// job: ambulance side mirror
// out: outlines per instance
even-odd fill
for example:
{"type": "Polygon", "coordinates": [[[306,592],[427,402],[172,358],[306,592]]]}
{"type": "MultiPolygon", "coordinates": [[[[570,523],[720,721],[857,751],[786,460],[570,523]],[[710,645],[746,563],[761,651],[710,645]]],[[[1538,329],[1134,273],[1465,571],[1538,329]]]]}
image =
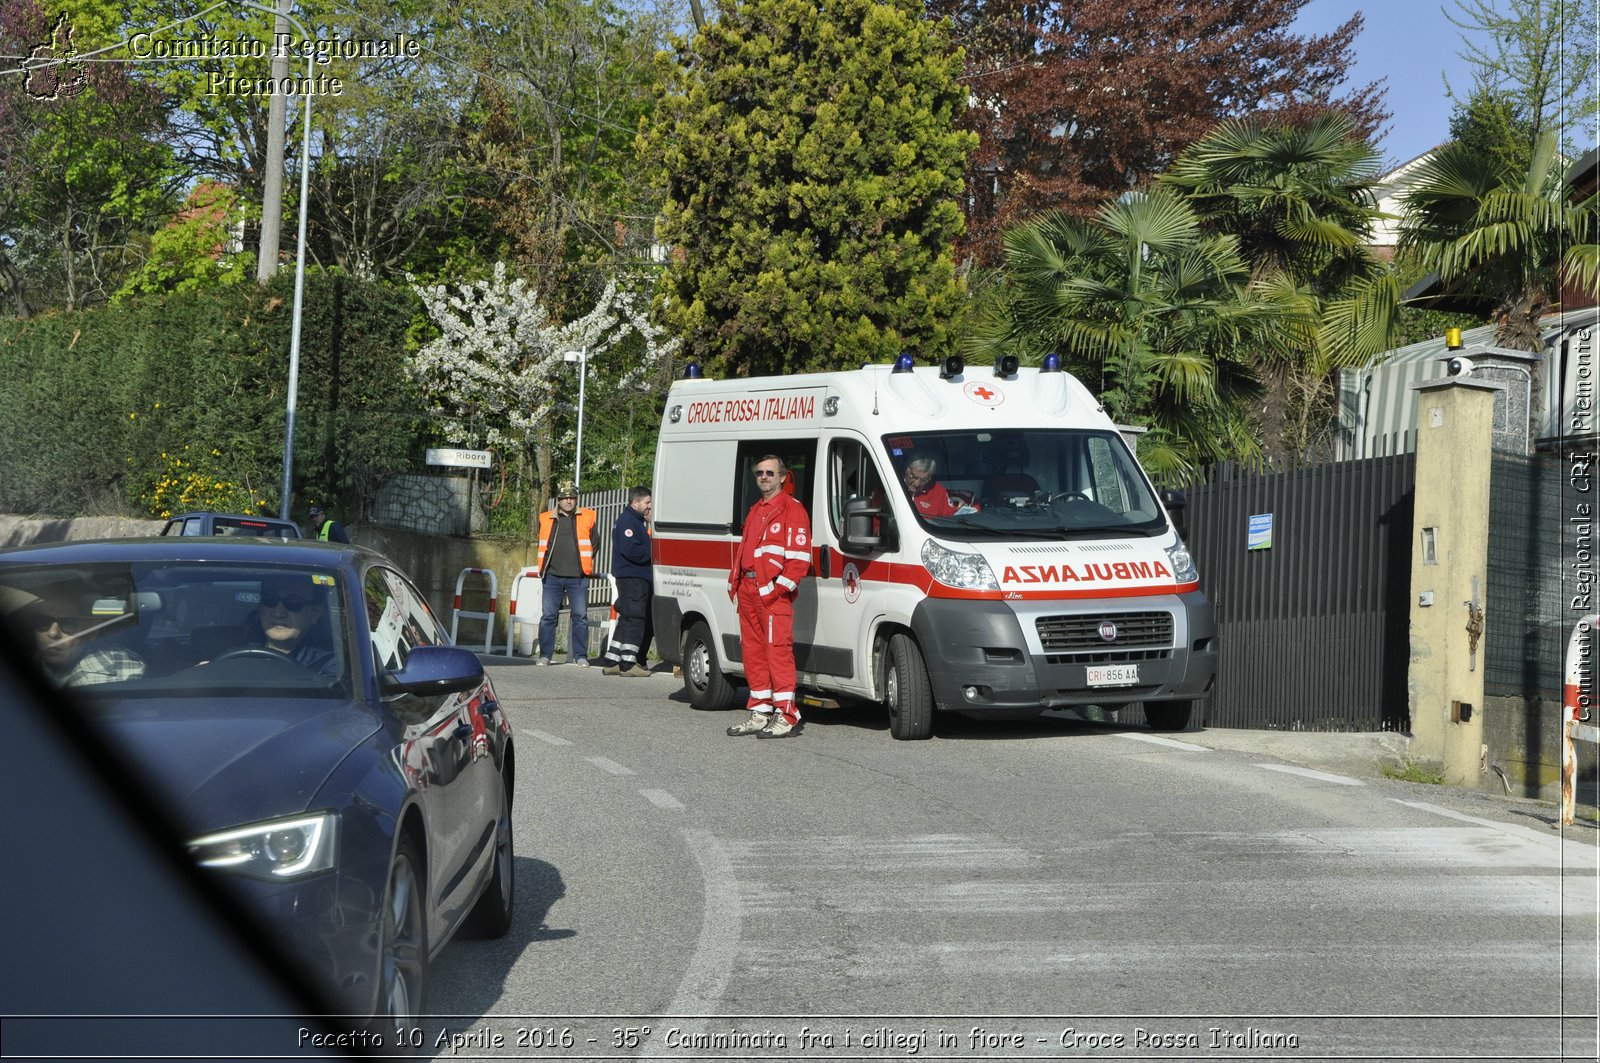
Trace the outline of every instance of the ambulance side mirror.
{"type": "Polygon", "coordinates": [[[843,551],[855,553],[867,553],[896,549],[897,543],[892,517],[883,507],[873,505],[870,499],[854,495],[844,502],[844,531],[841,544],[843,551]]]}
{"type": "Polygon", "coordinates": [[[1180,537],[1187,541],[1188,536],[1186,520],[1186,514],[1187,502],[1185,493],[1179,489],[1168,488],[1160,491],[1161,500],[1169,515],[1180,537]]]}

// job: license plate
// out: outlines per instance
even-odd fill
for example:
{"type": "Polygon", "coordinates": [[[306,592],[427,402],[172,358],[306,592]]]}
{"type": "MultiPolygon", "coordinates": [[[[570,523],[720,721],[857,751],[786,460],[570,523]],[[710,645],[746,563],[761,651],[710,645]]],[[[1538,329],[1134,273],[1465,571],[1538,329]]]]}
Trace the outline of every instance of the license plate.
{"type": "Polygon", "coordinates": [[[1139,681],[1138,666],[1134,665],[1092,666],[1087,668],[1087,684],[1092,687],[1107,687],[1136,685],[1139,681]]]}

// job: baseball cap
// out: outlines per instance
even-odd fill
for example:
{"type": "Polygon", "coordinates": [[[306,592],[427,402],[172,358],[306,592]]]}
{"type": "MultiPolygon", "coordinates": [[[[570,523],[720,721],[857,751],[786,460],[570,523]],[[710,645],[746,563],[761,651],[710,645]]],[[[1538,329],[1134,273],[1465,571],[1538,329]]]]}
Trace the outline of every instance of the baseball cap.
{"type": "Polygon", "coordinates": [[[320,504],[314,503],[309,506],[308,513],[310,515],[323,515],[326,513],[320,504]]]}
{"type": "Polygon", "coordinates": [[[556,495],[557,499],[564,498],[578,498],[578,491],[575,482],[571,480],[563,480],[558,483],[556,495]]]}

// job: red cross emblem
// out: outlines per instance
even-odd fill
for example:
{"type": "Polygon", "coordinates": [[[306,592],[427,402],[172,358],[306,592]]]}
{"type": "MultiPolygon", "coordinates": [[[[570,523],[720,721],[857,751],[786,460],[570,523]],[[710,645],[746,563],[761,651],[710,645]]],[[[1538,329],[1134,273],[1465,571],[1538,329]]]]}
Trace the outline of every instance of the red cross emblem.
{"type": "Polygon", "coordinates": [[[989,407],[997,407],[1005,401],[1004,393],[981,382],[973,381],[966,384],[963,391],[969,399],[981,405],[989,407]]]}

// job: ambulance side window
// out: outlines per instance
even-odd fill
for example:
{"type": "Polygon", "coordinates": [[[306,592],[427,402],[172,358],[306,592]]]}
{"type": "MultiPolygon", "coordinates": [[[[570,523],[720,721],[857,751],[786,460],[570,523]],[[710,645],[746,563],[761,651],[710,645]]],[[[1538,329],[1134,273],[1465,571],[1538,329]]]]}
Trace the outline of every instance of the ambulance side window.
{"type": "Polygon", "coordinates": [[[829,484],[828,499],[829,519],[836,541],[842,538],[844,530],[843,517],[844,502],[851,498],[865,498],[887,508],[889,503],[883,488],[882,479],[866,445],[859,441],[850,439],[836,439],[829,446],[829,484]]]}
{"type": "Polygon", "coordinates": [[[756,463],[765,455],[776,454],[789,468],[782,489],[799,500],[812,519],[813,475],[817,445],[815,439],[769,439],[740,442],[737,455],[738,487],[736,512],[740,521],[760,497],[753,473],[756,463]]]}

